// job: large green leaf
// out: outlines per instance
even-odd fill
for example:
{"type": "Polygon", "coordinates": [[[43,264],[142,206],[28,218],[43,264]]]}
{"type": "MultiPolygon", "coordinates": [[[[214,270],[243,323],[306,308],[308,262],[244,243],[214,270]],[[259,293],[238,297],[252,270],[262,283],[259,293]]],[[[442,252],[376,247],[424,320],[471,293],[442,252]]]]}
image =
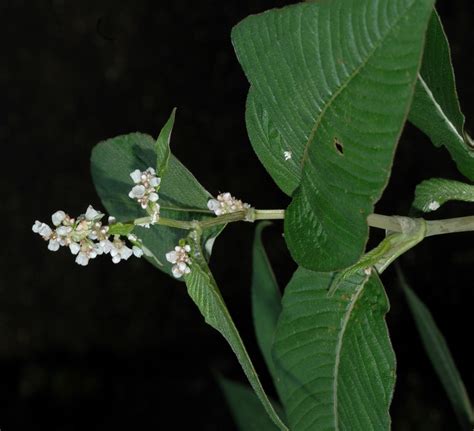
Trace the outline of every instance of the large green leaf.
{"type": "Polygon", "coordinates": [[[429,310],[408,285],[398,266],[398,275],[417,328],[427,354],[448,396],[463,430],[470,431],[474,425],[474,413],[464,385],[445,340],[438,328],[429,310]]]}
{"type": "Polygon", "coordinates": [[[217,285],[209,269],[206,262],[202,257],[202,251],[200,245],[201,241],[194,231],[190,237],[193,243],[192,250],[192,259],[191,272],[185,276],[185,280],[189,295],[198,307],[207,324],[219,331],[230,345],[238,360],[253,389],[260,400],[264,408],[275,425],[281,430],[288,430],[279,417],[264,390],[251,360],[238,331],[233,321],[227,308],[217,285]]]}
{"type": "Polygon", "coordinates": [[[254,324],[257,339],[259,346],[271,375],[275,378],[274,366],[271,352],[277,323],[281,310],[281,297],[280,290],[261,240],[262,230],[271,223],[263,222],[256,227],[253,249],[252,293],[252,308],[254,324]]]}
{"type": "MultiPolygon", "coordinates": [[[[133,185],[129,174],[136,169],[144,170],[149,167],[155,167],[157,163],[155,140],[149,135],[138,133],[133,133],[106,140],[100,143],[93,149],[91,163],[92,175],[96,189],[107,211],[119,221],[130,221],[147,215],[137,202],[129,198],[128,194],[133,185]]],[[[212,197],[198,182],[194,177],[175,157],[171,155],[166,173],[162,180],[160,194],[161,216],[182,220],[201,219],[212,216],[207,210],[207,201],[212,197]]],[[[164,258],[165,254],[176,246],[179,240],[187,235],[186,231],[178,229],[155,225],[148,229],[141,227],[136,227],[134,232],[143,242],[145,246],[164,266],[158,265],[153,258],[149,260],[165,272],[170,273],[171,265],[164,258]]],[[[217,235],[219,231],[215,229],[205,230],[203,241],[206,242],[217,235]]]]}
{"type": "Polygon", "coordinates": [[[296,272],[286,289],[283,298],[283,310],[279,320],[275,338],[274,359],[279,379],[277,380],[290,429],[296,431],[310,430],[319,431],[349,430],[354,431],[381,431],[390,429],[389,405],[391,401],[395,379],[395,357],[390,342],[385,320],[389,304],[383,287],[375,271],[370,278],[362,271],[344,280],[335,294],[329,297],[328,290],[334,274],[313,272],[300,267],[296,272]]]}
{"type": "MultiPolygon", "coordinates": [[[[254,391],[249,387],[240,383],[223,378],[219,378],[219,382],[238,428],[241,431],[274,431],[279,429],[270,419],[254,391]]],[[[282,410],[273,400],[272,403],[280,417],[283,415],[282,410]]]]}
{"type": "Polygon", "coordinates": [[[284,174],[289,178],[281,188],[289,194],[296,185],[297,165],[301,172],[301,180],[285,217],[285,235],[290,251],[297,262],[308,268],[322,271],[337,270],[355,263],[364,251],[368,234],[367,217],[371,213],[389,178],[395,148],[409,109],[421,60],[425,32],[435,0],[334,0],[300,4],[248,17],[233,29],[232,37],[237,55],[252,87],[249,99],[248,128],[254,147],[268,146],[257,151],[272,176],[282,185],[284,174]],[[284,168],[282,148],[292,152],[291,162],[284,168]],[[280,160],[278,164],[269,155],[280,160]]]}
{"type": "Polygon", "coordinates": [[[438,14],[434,12],[429,24],[422,65],[409,117],[410,121],[428,135],[434,144],[438,147],[444,145],[448,150],[461,172],[470,179],[474,181],[474,144],[464,130],[465,119],[460,109],[455,83],[454,73],[452,65],[449,45],[438,14]]]}
{"type": "Polygon", "coordinates": [[[474,202],[474,186],[457,181],[438,178],[431,178],[433,179],[426,180],[417,185],[415,192],[415,198],[413,204],[414,207],[424,212],[430,212],[436,210],[445,203],[452,200],[470,202],[474,202]]]}

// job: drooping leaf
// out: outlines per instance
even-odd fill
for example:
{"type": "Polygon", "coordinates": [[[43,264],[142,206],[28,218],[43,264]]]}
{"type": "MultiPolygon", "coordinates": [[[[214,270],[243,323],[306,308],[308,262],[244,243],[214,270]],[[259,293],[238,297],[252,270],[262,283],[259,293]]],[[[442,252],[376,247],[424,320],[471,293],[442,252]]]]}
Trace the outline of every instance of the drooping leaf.
{"type": "Polygon", "coordinates": [[[167,169],[169,161],[171,155],[170,146],[170,141],[175,119],[176,109],[174,108],[171,113],[170,117],[161,130],[156,142],[155,147],[156,154],[157,154],[156,167],[157,177],[163,177],[167,169]]]}
{"type": "Polygon", "coordinates": [[[409,116],[409,120],[416,126],[429,136],[433,143],[439,147],[444,145],[447,149],[456,163],[459,169],[465,176],[474,181],[474,143],[464,131],[465,119],[461,111],[456,90],[454,73],[451,61],[450,47],[439,17],[435,10],[433,14],[428,28],[422,66],[409,116]]]}
{"type": "Polygon", "coordinates": [[[285,237],[292,255],[299,264],[308,268],[321,271],[338,270],[355,263],[363,253],[368,234],[367,221],[389,178],[395,148],[408,113],[421,60],[424,37],[434,0],[334,0],[299,4],[249,17],[233,29],[232,37],[237,55],[252,87],[249,104],[248,122],[249,133],[255,147],[263,147],[257,153],[282,189],[288,193],[295,185],[298,165],[301,172],[301,179],[285,218],[285,237]],[[285,166],[282,147],[292,152],[292,163],[285,166]],[[270,160],[270,153],[282,163],[270,160]],[[282,181],[282,175],[288,175],[288,182],[282,181]]]}
{"type": "Polygon", "coordinates": [[[397,267],[400,283],[403,289],[411,312],[426,352],[444,388],[453,407],[459,422],[463,430],[468,431],[472,430],[474,423],[474,414],[466,389],[444,338],[437,326],[429,310],[408,285],[399,267],[397,267]]]}
{"type": "Polygon", "coordinates": [[[470,202],[474,202],[474,186],[457,181],[438,178],[431,178],[433,179],[426,180],[417,185],[415,192],[415,198],[413,204],[414,207],[424,212],[430,212],[436,210],[445,203],[452,200],[470,202]]]}
{"type": "MultiPolygon", "coordinates": [[[[135,169],[144,170],[149,167],[156,166],[157,158],[155,140],[149,135],[138,133],[132,133],[107,140],[100,143],[93,149],[91,161],[92,176],[95,186],[104,206],[110,215],[115,216],[119,222],[130,221],[147,215],[137,202],[129,198],[128,194],[134,184],[129,175],[135,169]]],[[[199,183],[195,178],[172,154],[169,160],[169,167],[162,180],[159,194],[160,198],[161,216],[182,220],[202,219],[213,216],[207,211],[207,201],[212,197],[199,183]]],[[[187,235],[187,231],[156,225],[148,229],[141,227],[136,227],[134,231],[152,255],[164,265],[159,265],[153,257],[149,257],[150,262],[167,273],[171,274],[171,266],[164,257],[166,253],[174,248],[180,239],[187,235]]],[[[218,235],[219,229],[205,230],[202,241],[206,242],[218,235]]]]}
{"type": "Polygon", "coordinates": [[[202,258],[201,240],[195,231],[189,236],[193,244],[191,272],[185,276],[185,282],[190,296],[198,307],[207,324],[219,331],[229,344],[236,356],[249,382],[259,399],[268,415],[276,426],[281,430],[287,431],[288,429],[279,417],[264,390],[251,360],[238,331],[232,319],[217,285],[207,265],[206,261],[202,258]]]}
{"type": "Polygon", "coordinates": [[[281,310],[281,297],[280,290],[266,253],[261,238],[262,230],[271,223],[263,222],[256,227],[253,249],[252,291],[252,306],[254,326],[258,343],[264,357],[267,366],[272,376],[275,377],[274,366],[271,352],[277,323],[281,310]]]}
{"type": "MultiPolygon", "coordinates": [[[[274,431],[279,429],[270,419],[254,391],[249,387],[240,383],[223,378],[219,378],[219,382],[223,391],[237,426],[240,431],[274,431]]],[[[281,407],[275,402],[271,401],[280,418],[283,414],[281,407]]]]}
{"type": "Polygon", "coordinates": [[[361,271],[344,280],[334,296],[327,295],[334,273],[317,273],[299,267],[284,292],[282,313],[278,323],[274,348],[274,362],[279,377],[277,381],[290,428],[295,431],[306,430],[331,431],[340,430],[363,431],[381,431],[390,429],[389,405],[391,401],[395,379],[395,357],[390,342],[385,320],[389,305],[384,289],[376,273],[369,278],[361,271]]]}

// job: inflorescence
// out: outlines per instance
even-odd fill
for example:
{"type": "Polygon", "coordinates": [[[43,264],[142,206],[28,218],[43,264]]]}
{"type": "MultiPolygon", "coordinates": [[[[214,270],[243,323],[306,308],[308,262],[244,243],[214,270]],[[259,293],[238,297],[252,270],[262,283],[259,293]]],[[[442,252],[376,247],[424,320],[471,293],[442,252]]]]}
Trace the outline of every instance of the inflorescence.
{"type": "MultiPolygon", "coordinates": [[[[108,225],[102,222],[104,214],[89,206],[86,212],[75,219],[71,217],[62,210],[57,211],[51,216],[53,228],[46,224],[37,220],[31,229],[48,242],[48,249],[55,252],[61,247],[68,247],[71,253],[76,256],[75,262],[85,267],[91,259],[103,254],[109,254],[115,264],[128,259],[133,255],[140,258],[144,253],[144,247],[140,240],[134,235],[130,233],[123,239],[123,230],[117,228],[124,225],[117,224],[114,217],[108,217],[108,225]],[[128,246],[126,240],[130,243],[132,247],[128,246]]],[[[146,210],[150,217],[140,226],[149,227],[159,221],[160,210],[158,190],[161,182],[154,169],[150,167],[143,171],[137,169],[129,174],[135,184],[127,196],[139,203],[142,209],[146,210]]],[[[229,193],[221,193],[217,197],[209,200],[207,206],[216,216],[248,210],[251,206],[235,198],[229,193]]],[[[191,259],[189,255],[192,248],[188,245],[177,245],[174,250],[166,253],[166,260],[172,264],[172,273],[174,277],[179,278],[191,272],[191,259]]]]}
{"type": "Polygon", "coordinates": [[[191,260],[188,253],[191,251],[190,245],[186,245],[182,246],[176,246],[174,250],[166,253],[166,258],[168,262],[174,264],[172,268],[172,273],[175,278],[179,278],[186,274],[189,274],[191,271],[190,267],[191,263],[191,260]]]}
{"type": "Polygon", "coordinates": [[[226,214],[242,211],[244,211],[250,208],[250,206],[248,203],[244,203],[240,200],[233,197],[230,193],[226,192],[218,195],[216,199],[210,199],[207,204],[208,207],[215,215],[220,216],[226,214]]]}
{"type": "MultiPolygon", "coordinates": [[[[119,235],[109,235],[110,226],[102,224],[101,220],[105,215],[89,206],[85,214],[80,215],[77,219],[72,218],[62,210],[56,211],[51,217],[54,228],[52,228],[47,224],[37,220],[32,228],[33,232],[37,233],[46,241],[48,241],[48,249],[52,251],[56,251],[61,247],[68,247],[72,254],[76,256],[76,263],[83,266],[87,265],[91,259],[103,254],[110,254],[114,263],[118,263],[122,260],[127,260],[132,254],[138,257],[142,257],[143,253],[140,243],[136,237],[129,235],[129,241],[134,244],[132,248],[129,248],[119,235]]],[[[114,222],[113,217],[108,220],[114,222]]]]}

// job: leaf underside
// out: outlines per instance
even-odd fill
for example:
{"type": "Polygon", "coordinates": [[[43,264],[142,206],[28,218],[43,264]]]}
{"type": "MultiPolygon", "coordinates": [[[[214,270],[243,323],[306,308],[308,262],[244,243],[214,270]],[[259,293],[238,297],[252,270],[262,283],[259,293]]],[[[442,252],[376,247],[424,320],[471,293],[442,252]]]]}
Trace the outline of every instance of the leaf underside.
{"type": "Polygon", "coordinates": [[[438,178],[431,178],[433,179],[426,180],[417,185],[415,192],[415,198],[413,204],[414,207],[424,212],[430,212],[436,210],[445,203],[449,201],[455,201],[474,202],[474,186],[457,181],[438,178]]]}
{"type": "Polygon", "coordinates": [[[312,430],[323,431],[345,430],[358,431],[381,431],[390,429],[389,405],[391,401],[395,379],[395,357],[391,345],[385,321],[389,306],[385,292],[377,275],[373,274],[368,281],[364,272],[355,274],[343,281],[337,292],[331,297],[327,293],[334,274],[328,273],[317,273],[301,268],[296,271],[285,291],[283,299],[283,310],[278,323],[273,354],[276,368],[279,378],[277,382],[291,430],[300,431],[312,430]]]}
{"type": "MultiPolygon", "coordinates": [[[[118,221],[130,221],[147,215],[137,202],[129,198],[128,194],[134,184],[129,175],[135,169],[144,170],[149,167],[156,167],[157,157],[155,150],[155,140],[149,135],[138,133],[132,133],[107,140],[100,143],[95,147],[92,153],[91,164],[92,176],[97,192],[109,214],[115,216],[118,221]]],[[[161,216],[181,220],[201,219],[211,217],[199,212],[179,211],[180,208],[195,210],[207,210],[207,201],[212,197],[199,183],[195,178],[172,154],[169,159],[169,163],[159,191],[161,211],[161,216]]],[[[150,260],[155,266],[171,275],[171,265],[164,257],[166,253],[175,247],[180,239],[186,236],[186,231],[178,229],[155,225],[149,228],[137,227],[134,231],[144,244],[159,261],[163,262],[163,266],[157,265],[154,260],[150,260]]],[[[212,229],[204,231],[203,242],[218,235],[219,229],[212,229]]]]}
{"type": "Polygon", "coordinates": [[[282,190],[294,195],[285,218],[285,237],[293,257],[301,266],[320,271],[338,270],[355,263],[363,253],[368,235],[367,218],[381,194],[389,177],[395,148],[410,106],[421,58],[424,36],[434,0],[335,0],[330,2],[304,3],[248,17],[233,29],[232,38],[238,58],[251,84],[247,112],[247,125],[253,146],[265,166],[282,190]],[[291,152],[292,158],[285,161],[283,150],[291,152]]]}
{"type": "Polygon", "coordinates": [[[416,126],[429,136],[435,146],[445,146],[456,163],[459,170],[468,178],[474,181],[474,147],[472,141],[464,131],[465,119],[461,111],[456,90],[454,73],[451,60],[450,47],[439,17],[436,11],[432,15],[426,37],[426,42],[420,74],[409,116],[409,120],[416,126]]]}

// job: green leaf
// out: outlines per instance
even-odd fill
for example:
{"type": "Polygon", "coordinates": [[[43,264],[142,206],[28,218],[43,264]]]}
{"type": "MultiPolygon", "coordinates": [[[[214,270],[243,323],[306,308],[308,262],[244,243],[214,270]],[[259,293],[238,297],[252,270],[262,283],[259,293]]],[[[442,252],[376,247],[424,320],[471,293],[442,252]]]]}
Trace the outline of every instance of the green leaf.
{"type": "Polygon", "coordinates": [[[387,183],[397,142],[408,113],[421,60],[424,37],[434,0],[335,0],[328,2],[303,3],[249,17],[233,29],[232,37],[237,55],[252,87],[248,105],[250,110],[259,110],[247,114],[249,131],[254,147],[267,146],[256,152],[262,160],[270,154],[283,161],[282,147],[293,153],[287,169],[268,159],[264,164],[280,185],[284,174],[290,179],[281,188],[288,193],[295,186],[296,164],[301,172],[301,178],[285,217],[285,237],[294,259],[301,265],[311,269],[325,271],[341,269],[355,263],[363,253],[368,235],[367,219],[387,183]],[[267,128],[276,129],[275,133],[265,132],[267,128]],[[262,121],[268,116],[267,125],[262,121]]]}
{"type": "MultiPolygon", "coordinates": [[[[241,431],[274,431],[279,428],[270,420],[261,403],[253,390],[246,385],[223,378],[219,378],[219,382],[238,428],[241,431]]],[[[279,415],[282,416],[283,414],[281,407],[275,402],[271,401],[279,415]]]]}
{"type": "MultiPolygon", "coordinates": [[[[147,215],[137,202],[129,198],[128,194],[134,184],[129,175],[135,169],[143,170],[156,165],[157,156],[155,150],[155,140],[149,135],[138,133],[133,133],[106,140],[100,143],[93,149],[91,163],[92,175],[95,186],[104,206],[110,214],[116,217],[119,222],[128,222],[147,215]]],[[[207,208],[207,201],[212,197],[198,182],[194,177],[172,154],[169,160],[169,167],[161,182],[160,193],[161,216],[181,220],[202,219],[212,217],[207,208]]],[[[148,260],[160,269],[171,274],[171,264],[164,259],[165,254],[176,246],[179,240],[187,235],[186,231],[178,229],[155,225],[148,229],[141,227],[136,227],[134,232],[141,240],[152,256],[147,256],[148,260]],[[164,263],[161,267],[155,259],[164,263]]],[[[206,244],[218,235],[221,228],[205,230],[202,243],[206,244]]]]}
{"type": "Polygon", "coordinates": [[[284,141],[281,134],[274,125],[271,120],[269,114],[257,100],[252,86],[248,94],[246,108],[246,123],[250,141],[255,152],[259,159],[270,174],[275,182],[283,192],[290,196],[298,186],[301,178],[301,166],[290,147],[284,141]],[[291,151],[291,158],[285,160],[285,151],[291,151]]]}
{"type": "Polygon", "coordinates": [[[474,181],[474,144],[464,130],[465,120],[460,108],[456,90],[454,73],[451,61],[450,47],[439,17],[435,10],[432,16],[428,29],[422,66],[409,116],[410,121],[430,137],[435,146],[445,145],[461,172],[470,179],[474,181]]]}
{"type": "Polygon", "coordinates": [[[269,222],[263,222],[258,224],[256,228],[253,249],[252,293],[252,308],[254,324],[257,339],[259,346],[271,375],[275,378],[274,366],[271,352],[277,323],[281,310],[281,297],[280,290],[261,240],[262,230],[270,224],[269,222]]]}
{"type": "Polygon", "coordinates": [[[385,320],[389,305],[383,286],[375,272],[370,278],[361,271],[344,280],[336,293],[332,296],[327,295],[334,273],[317,273],[299,267],[284,292],[282,313],[278,323],[274,348],[274,359],[279,377],[277,381],[290,428],[295,431],[306,430],[331,431],[340,430],[363,431],[375,431],[390,430],[389,407],[392,397],[395,380],[395,357],[390,342],[385,320]]]}
{"type": "Polygon", "coordinates": [[[253,389],[257,395],[270,418],[280,430],[288,430],[275,411],[262,386],[255,369],[238,331],[233,321],[227,308],[217,285],[204,259],[202,259],[202,252],[200,247],[201,241],[196,232],[192,232],[190,238],[192,242],[192,261],[191,272],[185,278],[188,293],[198,307],[207,324],[219,331],[230,345],[238,360],[253,389]]]}
{"type": "Polygon", "coordinates": [[[436,210],[445,203],[452,200],[470,202],[474,202],[474,186],[457,181],[438,178],[431,178],[433,179],[426,180],[417,185],[415,192],[415,199],[413,203],[414,207],[424,212],[430,212],[436,210]]]}
{"type": "Polygon", "coordinates": [[[156,167],[157,177],[163,177],[167,169],[171,153],[170,150],[170,141],[175,119],[176,108],[174,108],[171,113],[170,117],[160,132],[156,142],[155,149],[157,156],[156,167]]]}
{"type": "Polygon", "coordinates": [[[426,352],[446,392],[453,407],[460,424],[464,430],[471,431],[474,424],[474,414],[464,385],[445,340],[438,328],[429,310],[408,285],[399,267],[397,267],[399,280],[404,292],[411,312],[426,352]]]}

